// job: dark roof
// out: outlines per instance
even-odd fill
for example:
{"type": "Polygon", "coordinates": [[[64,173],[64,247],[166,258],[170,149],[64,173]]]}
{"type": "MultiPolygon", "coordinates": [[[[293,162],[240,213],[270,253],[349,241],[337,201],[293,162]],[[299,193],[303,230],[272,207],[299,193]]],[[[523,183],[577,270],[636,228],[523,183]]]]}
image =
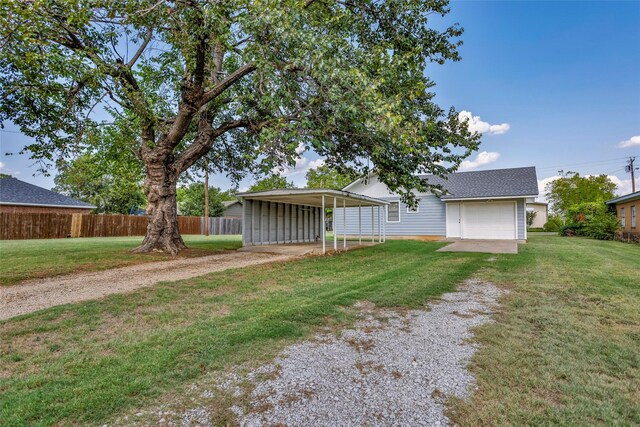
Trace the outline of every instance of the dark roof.
{"type": "Polygon", "coordinates": [[[608,204],[614,204],[637,199],[640,199],[640,191],[639,191],[632,193],[615,198],[606,202],[608,204]]]}
{"type": "Polygon", "coordinates": [[[65,196],[60,194],[19,180],[15,178],[0,178],[0,204],[7,205],[47,206],[54,207],[69,207],[93,209],[95,206],[85,202],[65,196]]]}
{"type": "Polygon", "coordinates": [[[538,182],[535,167],[524,167],[520,168],[500,169],[480,171],[459,172],[447,175],[447,179],[432,175],[426,175],[420,176],[431,184],[440,184],[447,192],[440,197],[444,199],[486,198],[499,197],[517,197],[538,195],[538,182]]]}

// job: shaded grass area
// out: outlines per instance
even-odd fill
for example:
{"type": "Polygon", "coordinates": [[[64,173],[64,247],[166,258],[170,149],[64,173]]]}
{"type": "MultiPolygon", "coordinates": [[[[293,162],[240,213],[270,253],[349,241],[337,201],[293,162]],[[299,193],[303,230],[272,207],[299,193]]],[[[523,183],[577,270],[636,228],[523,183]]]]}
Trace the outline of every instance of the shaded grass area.
{"type": "MultiPolygon", "coordinates": [[[[148,262],[168,260],[172,257],[165,254],[130,254],[129,251],[140,245],[143,237],[105,237],[101,238],[14,240],[0,240],[0,285],[11,285],[23,280],[47,277],[78,272],[96,271],[148,262]]],[[[241,236],[208,236],[187,235],[182,237],[190,249],[181,253],[179,257],[188,257],[209,255],[221,250],[236,249],[241,246],[241,236]]]]}
{"type": "Polygon", "coordinates": [[[6,425],[102,423],[177,390],[205,374],[249,361],[268,361],[287,343],[311,333],[319,326],[351,322],[349,311],[344,308],[360,300],[368,300],[380,306],[418,307],[427,300],[454,289],[455,285],[477,271],[487,258],[484,254],[435,253],[443,244],[392,240],[386,244],[335,255],[226,271],[173,283],[166,283],[125,295],[114,295],[101,300],[53,308],[0,323],[0,417],[6,425]]]}
{"type": "Polygon", "coordinates": [[[497,322],[479,327],[476,338],[484,345],[474,357],[472,370],[477,376],[479,388],[468,402],[454,400],[451,415],[461,425],[640,425],[640,293],[640,246],[620,243],[551,236],[530,236],[530,243],[520,246],[519,257],[500,256],[492,269],[482,270],[481,277],[510,287],[512,292],[504,298],[502,308],[496,317],[497,322]]]}

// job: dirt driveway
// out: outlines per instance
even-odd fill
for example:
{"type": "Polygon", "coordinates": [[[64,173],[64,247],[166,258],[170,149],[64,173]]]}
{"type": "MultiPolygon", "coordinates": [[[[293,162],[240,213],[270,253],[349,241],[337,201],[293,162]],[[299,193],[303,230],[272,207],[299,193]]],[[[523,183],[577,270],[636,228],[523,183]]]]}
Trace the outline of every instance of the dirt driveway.
{"type": "Polygon", "coordinates": [[[101,298],[108,295],[129,292],[164,281],[174,281],[203,275],[208,273],[277,261],[283,261],[296,257],[291,255],[277,255],[269,253],[227,252],[219,254],[201,257],[143,264],[97,272],[75,274],[50,278],[27,281],[8,287],[0,287],[0,320],[59,305],[101,298]]]}

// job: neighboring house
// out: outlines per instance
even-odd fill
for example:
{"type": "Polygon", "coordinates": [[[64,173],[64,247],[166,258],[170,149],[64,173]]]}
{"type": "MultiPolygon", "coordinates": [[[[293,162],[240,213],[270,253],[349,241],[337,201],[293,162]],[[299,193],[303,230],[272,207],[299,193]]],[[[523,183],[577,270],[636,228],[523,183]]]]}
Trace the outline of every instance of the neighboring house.
{"type": "MultiPolygon", "coordinates": [[[[388,238],[409,236],[430,239],[446,238],[525,240],[527,236],[525,207],[528,200],[533,200],[538,194],[538,185],[535,167],[451,173],[446,179],[429,174],[421,177],[430,184],[441,184],[447,193],[437,196],[429,192],[416,194],[420,205],[413,209],[401,202],[399,196],[390,192],[386,186],[374,175],[370,176],[367,181],[357,180],[343,189],[347,191],[385,200],[390,202],[386,215],[381,219],[388,238]]],[[[339,207],[334,214],[336,233],[343,233],[343,220],[346,224],[346,234],[357,235],[360,228],[365,235],[371,232],[372,223],[377,224],[378,219],[376,210],[362,209],[360,215],[358,208],[347,208],[345,214],[339,207]]]]}
{"type": "Polygon", "coordinates": [[[543,228],[546,223],[548,219],[548,204],[541,202],[527,202],[526,206],[526,210],[529,211],[536,212],[533,222],[530,228],[543,228]]]}
{"type": "Polygon", "coordinates": [[[236,217],[241,218],[243,213],[243,206],[241,201],[235,200],[233,201],[223,201],[224,209],[224,217],[236,217]]]}
{"type": "Polygon", "coordinates": [[[11,177],[0,178],[0,213],[88,213],[97,207],[89,204],[19,180],[11,177]]]}
{"type": "Polygon", "coordinates": [[[622,235],[617,237],[627,240],[640,240],[640,229],[638,226],[638,212],[640,209],[640,190],[605,202],[610,206],[614,207],[616,211],[618,221],[620,222],[620,231],[622,235]]]}

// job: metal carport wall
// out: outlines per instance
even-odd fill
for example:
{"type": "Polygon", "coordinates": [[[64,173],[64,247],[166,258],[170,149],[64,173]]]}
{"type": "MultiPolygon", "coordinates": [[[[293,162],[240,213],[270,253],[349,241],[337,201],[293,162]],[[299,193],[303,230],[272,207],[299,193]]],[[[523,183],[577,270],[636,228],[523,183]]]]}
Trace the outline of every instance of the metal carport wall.
{"type": "MultiPolygon", "coordinates": [[[[378,209],[378,225],[372,223],[371,242],[384,242],[386,238],[383,215],[386,219],[387,201],[345,191],[325,189],[280,189],[258,192],[237,194],[243,202],[243,246],[254,245],[305,243],[314,243],[321,240],[323,254],[327,249],[325,226],[325,209],[335,208],[358,207],[360,213],[363,208],[378,209]]],[[[347,245],[344,209],[342,218],[333,218],[334,223],[343,220],[342,248],[346,249],[347,245]]],[[[333,241],[333,250],[339,250],[338,235],[334,232],[333,241]]],[[[359,244],[363,241],[361,215],[359,215],[359,244]]]]}

